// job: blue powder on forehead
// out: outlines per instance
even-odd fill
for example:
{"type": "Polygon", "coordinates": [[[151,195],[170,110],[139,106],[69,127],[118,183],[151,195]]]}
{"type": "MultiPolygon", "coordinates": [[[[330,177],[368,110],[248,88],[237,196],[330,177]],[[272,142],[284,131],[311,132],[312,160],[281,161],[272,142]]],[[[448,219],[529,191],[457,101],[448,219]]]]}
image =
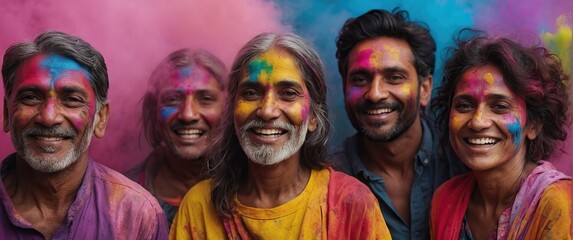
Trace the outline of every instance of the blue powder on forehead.
{"type": "Polygon", "coordinates": [[[178,79],[188,79],[192,72],[192,67],[190,66],[186,66],[188,67],[182,67],[178,69],[178,79]]]}
{"type": "Polygon", "coordinates": [[[249,80],[251,81],[255,81],[258,79],[261,72],[264,71],[269,75],[272,72],[273,66],[269,64],[266,60],[256,59],[254,59],[249,63],[247,67],[249,75],[249,80]]]}
{"type": "Polygon", "coordinates": [[[50,85],[52,87],[54,87],[55,81],[61,78],[65,71],[82,71],[87,79],[91,81],[88,71],[75,61],[69,58],[56,54],[51,54],[46,56],[43,60],[40,61],[40,66],[49,72],[51,76],[50,85]]]}

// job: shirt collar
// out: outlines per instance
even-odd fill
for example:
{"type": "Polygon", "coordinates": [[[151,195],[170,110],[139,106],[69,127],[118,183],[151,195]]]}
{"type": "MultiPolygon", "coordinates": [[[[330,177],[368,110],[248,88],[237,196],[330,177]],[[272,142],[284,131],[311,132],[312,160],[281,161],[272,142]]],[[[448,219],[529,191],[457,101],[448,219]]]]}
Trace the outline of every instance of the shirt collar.
{"type": "MultiPolygon", "coordinates": [[[[414,168],[416,173],[420,174],[423,169],[428,166],[432,158],[432,154],[435,150],[436,146],[434,146],[436,141],[434,132],[427,122],[425,118],[421,116],[422,130],[422,141],[415,157],[414,168]]],[[[349,160],[350,170],[353,175],[371,181],[375,181],[379,180],[383,182],[382,177],[378,176],[367,170],[360,159],[359,154],[358,144],[360,144],[360,137],[358,133],[356,133],[345,143],[348,150],[347,159],[349,160]]]]}

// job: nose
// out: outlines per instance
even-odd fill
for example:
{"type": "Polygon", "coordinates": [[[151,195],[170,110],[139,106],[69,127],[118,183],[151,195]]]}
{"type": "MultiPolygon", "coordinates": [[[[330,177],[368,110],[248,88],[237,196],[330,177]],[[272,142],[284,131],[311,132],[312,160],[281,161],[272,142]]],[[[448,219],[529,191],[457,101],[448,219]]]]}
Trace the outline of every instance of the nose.
{"type": "Polygon", "coordinates": [[[260,104],[259,108],[256,113],[258,117],[265,121],[271,120],[279,117],[280,113],[279,107],[278,106],[278,102],[274,93],[272,92],[268,92],[263,98],[260,104]]]}
{"type": "Polygon", "coordinates": [[[479,105],[469,122],[468,125],[469,128],[472,129],[477,132],[481,131],[490,127],[492,122],[489,118],[486,112],[484,115],[484,107],[479,105]]]}
{"type": "Polygon", "coordinates": [[[199,106],[197,106],[198,102],[197,104],[193,96],[187,96],[180,110],[178,115],[179,119],[183,121],[184,122],[190,122],[195,121],[199,119],[199,106]]]}
{"type": "Polygon", "coordinates": [[[60,112],[60,107],[54,97],[48,97],[44,103],[40,105],[39,113],[37,114],[36,118],[36,122],[46,127],[50,127],[62,123],[64,119],[61,113],[60,112]]]}
{"type": "Polygon", "coordinates": [[[371,82],[370,87],[366,93],[366,94],[365,98],[370,101],[374,103],[378,102],[381,100],[386,99],[389,97],[389,93],[383,81],[382,77],[378,73],[371,82]]]}

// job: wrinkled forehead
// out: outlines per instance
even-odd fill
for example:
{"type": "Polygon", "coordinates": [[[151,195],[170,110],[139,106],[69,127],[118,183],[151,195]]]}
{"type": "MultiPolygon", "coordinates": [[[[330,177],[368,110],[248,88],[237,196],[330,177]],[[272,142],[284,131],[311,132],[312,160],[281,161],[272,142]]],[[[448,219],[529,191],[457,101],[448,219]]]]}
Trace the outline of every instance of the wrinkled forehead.
{"type": "Polygon", "coordinates": [[[61,78],[65,72],[74,71],[80,72],[84,74],[87,80],[92,81],[91,77],[87,69],[80,65],[79,63],[72,59],[58,54],[41,54],[33,57],[25,61],[20,67],[17,74],[18,78],[25,78],[28,74],[35,73],[41,71],[46,73],[52,76],[52,78],[57,79],[61,78]]]}
{"type": "Polygon", "coordinates": [[[55,54],[41,54],[32,57],[26,60],[18,67],[10,94],[22,86],[33,87],[45,87],[53,89],[57,86],[71,85],[77,85],[77,84],[88,87],[91,90],[95,92],[94,87],[87,70],[78,63],[70,58],[55,54]]]}
{"type": "Polygon", "coordinates": [[[295,59],[288,51],[277,48],[273,48],[257,55],[251,59],[244,65],[239,83],[240,84],[244,82],[257,82],[264,85],[271,84],[275,84],[281,81],[288,80],[298,82],[306,87],[302,74],[297,61],[295,59]]]}
{"type": "Polygon", "coordinates": [[[171,65],[167,66],[162,70],[161,74],[158,74],[155,78],[156,83],[155,84],[157,92],[161,92],[164,88],[203,88],[215,85],[220,91],[222,87],[218,80],[204,67],[199,65],[191,64],[193,65],[177,66],[171,65]]]}

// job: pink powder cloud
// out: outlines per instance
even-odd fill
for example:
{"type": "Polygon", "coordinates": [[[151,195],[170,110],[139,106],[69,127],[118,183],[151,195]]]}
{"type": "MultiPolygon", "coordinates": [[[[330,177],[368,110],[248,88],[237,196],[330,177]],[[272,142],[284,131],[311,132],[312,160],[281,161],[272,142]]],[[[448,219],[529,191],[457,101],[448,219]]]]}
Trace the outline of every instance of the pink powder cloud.
{"type": "MultiPolygon", "coordinates": [[[[0,15],[0,47],[2,54],[9,45],[21,41],[30,41],[38,34],[47,30],[59,30],[79,37],[90,43],[105,56],[110,78],[109,98],[111,113],[105,138],[93,140],[90,155],[96,160],[122,172],[145,157],[150,149],[140,132],[141,125],[139,121],[140,107],[140,99],[144,92],[149,75],[155,66],[170,52],[184,47],[205,48],[221,58],[228,68],[238,49],[247,41],[259,33],[269,31],[283,31],[291,28],[281,24],[281,15],[274,3],[262,0],[207,1],[191,0],[149,1],[121,1],[109,0],[87,1],[62,0],[42,1],[24,0],[20,1],[0,0],[3,9],[0,15]]],[[[14,151],[9,134],[2,132],[0,136],[0,160],[14,151]]],[[[0,97],[4,98],[3,86],[0,97]]]]}

